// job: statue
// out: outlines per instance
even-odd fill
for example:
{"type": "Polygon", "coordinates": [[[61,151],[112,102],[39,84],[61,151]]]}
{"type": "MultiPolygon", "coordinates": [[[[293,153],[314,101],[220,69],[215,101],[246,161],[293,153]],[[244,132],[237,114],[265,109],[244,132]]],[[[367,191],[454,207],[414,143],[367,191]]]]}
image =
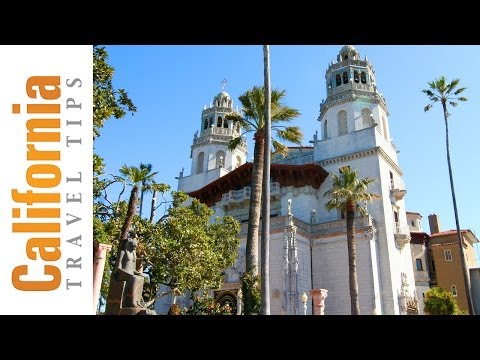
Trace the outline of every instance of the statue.
{"type": "Polygon", "coordinates": [[[111,280],[106,310],[105,314],[124,315],[149,314],[156,314],[155,311],[147,309],[148,304],[144,304],[142,297],[144,278],[140,272],[136,270],[136,249],[138,245],[138,237],[134,231],[129,231],[127,239],[120,240],[119,251],[119,255],[117,259],[111,275],[111,280]]]}

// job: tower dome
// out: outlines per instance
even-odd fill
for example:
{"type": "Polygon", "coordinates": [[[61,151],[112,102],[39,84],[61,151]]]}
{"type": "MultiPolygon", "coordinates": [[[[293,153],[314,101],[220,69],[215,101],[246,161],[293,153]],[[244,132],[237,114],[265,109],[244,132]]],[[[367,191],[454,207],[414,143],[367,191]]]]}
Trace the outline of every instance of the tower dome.
{"type": "Polygon", "coordinates": [[[338,55],[337,58],[338,62],[343,61],[350,59],[355,60],[359,60],[360,56],[358,52],[353,46],[349,45],[344,45],[346,46],[343,46],[338,55]]]}
{"type": "Polygon", "coordinates": [[[232,108],[233,104],[233,103],[229,94],[225,91],[220,91],[214,98],[214,106],[227,107],[232,108]]]}

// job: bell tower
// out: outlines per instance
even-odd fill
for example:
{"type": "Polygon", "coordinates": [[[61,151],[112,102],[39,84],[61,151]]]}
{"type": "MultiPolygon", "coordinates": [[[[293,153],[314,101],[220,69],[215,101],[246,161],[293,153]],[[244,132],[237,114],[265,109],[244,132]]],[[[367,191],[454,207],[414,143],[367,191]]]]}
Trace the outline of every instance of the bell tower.
{"type": "MultiPolygon", "coordinates": [[[[381,199],[367,205],[368,213],[374,224],[373,231],[362,238],[356,235],[359,250],[363,245],[363,250],[358,251],[358,263],[368,264],[370,274],[359,275],[359,282],[363,288],[360,292],[360,297],[373,299],[371,305],[364,300],[361,313],[397,314],[405,312],[404,306],[405,298],[414,296],[414,280],[410,252],[410,235],[406,215],[404,199],[406,192],[403,180],[403,172],[398,164],[397,149],[390,136],[388,121],[389,115],[385,98],[378,90],[373,67],[366,57],[361,60],[360,53],[352,46],[348,45],[341,48],[336,61],[329,64],[325,74],[327,98],[321,102],[319,119],[322,136],[314,141],[314,160],[328,172],[340,174],[341,168],[348,166],[353,170],[357,170],[360,178],[369,177],[377,179],[369,188],[370,192],[381,195],[381,199]]],[[[341,213],[328,212],[324,214],[328,221],[341,220],[341,213]]],[[[325,183],[326,190],[331,186],[330,176],[325,183]]]]}
{"type": "Polygon", "coordinates": [[[239,111],[233,109],[233,102],[230,96],[224,89],[226,82],[225,79],[222,83],[222,90],[213,98],[213,102],[209,106],[205,105],[200,118],[200,131],[195,132],[190,156],[192,160],[191,167],[191,175],[183,177],[183,172],[180,173],[179,180],[178,189],[187,192],[199,189],[211,182],[233,170],[246,162],[247,156],[247,145],[245,137],[242,139],[238,147],[231,152],[228,148],[229,141],[241,135],[241,130],[239,126],[234,126],[233,121],[225,118],[228,113],[239,111]]]}

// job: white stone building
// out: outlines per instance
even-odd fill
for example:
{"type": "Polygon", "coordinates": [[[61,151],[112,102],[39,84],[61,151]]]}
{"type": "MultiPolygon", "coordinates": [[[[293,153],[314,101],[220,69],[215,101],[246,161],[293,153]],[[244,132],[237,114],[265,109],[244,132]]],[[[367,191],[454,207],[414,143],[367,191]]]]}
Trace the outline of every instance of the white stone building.
{"type": "MultiPolygon", "coordinates": [[[[314,146],[292,148],[287,158],[275,156],[271,170],[271,205],[270,270],[271,314],[298,314],[302,313],[300,295],[314,288],[328,289],[328,295],[325,302],[325,314],[350,314],[346,222],[340,213],[327,211],[324,204],[329,200],[323,195],[331,186],[330,172],[338,173],[341,168],[347,166],[358,171],[360,177],[370,176],[378,180],[368,190],[381,195],[381,199],[367,205],[369,216],[355,218],[360,310],[361,314],[407,314],[406,298],[414,296],[415,286],[410,249],[410,236],[404,201],[403,173],[398,164],[396,147],[391,140],[388,125],[388,112],[385,99],[376,86],[373,66],[367,59],[361,60],[360,55],[352,46],[344,46],[337,57],[337,62],[330,64],[326,72],[327,99],[320,104],[319,129],[322,135],[315,134],[311,142],[314,146]],[[291,199],[291,215],[289,215],[289,199],[291,199]]],[[[233,110],[233,100],[224,90],[214,98],[214,103],[202,112],[200,132],[195,133],[191,155],[192,161],[191,176],[179,176],[179,190],[184,190],[213,208],[216,216],[232,215],[242,222],[240,254],[235,266],[226,270],[225,281],[221,289],[213,292],[218,301],[236,301],[237,292],[240,287],[239,276],[245,265],[245,245],[252,164],[246,162],[247,149],[244,138],[239,149],[233,153],[227,150],[228,141],[240,134],[232,123],[224,120],[225,113],[233,110]]],[[[165,298],[156,305],[157,313],[166,313],[170,299],[165,298]]],[[[308,300],[307,314],[311,314],[311,304],[308,300]]]]}

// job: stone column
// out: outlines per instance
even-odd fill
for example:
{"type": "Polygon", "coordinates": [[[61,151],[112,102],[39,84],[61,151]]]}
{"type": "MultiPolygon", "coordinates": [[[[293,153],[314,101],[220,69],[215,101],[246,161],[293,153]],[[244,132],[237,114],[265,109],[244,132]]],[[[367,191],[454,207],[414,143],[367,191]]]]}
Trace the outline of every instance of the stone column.
{"type": "Polygon", "coordinates": [[[325,306],[324,303],[326,298],[328,294],[328,290],[324,289],[313,289],[309,291],[313,301],[313,315],[324,315],[324,310],[325,306]]]}
{"type": "Polygon", "coordinates": [[[105,265],[106,255],[109,250],[111,250],[112,245],[102,244],[98,244],[96,248],[94,261],[93,268],[93,308],[94,314],[96,314],[100,293],[102,282],[104,269],[105,265]]]}

